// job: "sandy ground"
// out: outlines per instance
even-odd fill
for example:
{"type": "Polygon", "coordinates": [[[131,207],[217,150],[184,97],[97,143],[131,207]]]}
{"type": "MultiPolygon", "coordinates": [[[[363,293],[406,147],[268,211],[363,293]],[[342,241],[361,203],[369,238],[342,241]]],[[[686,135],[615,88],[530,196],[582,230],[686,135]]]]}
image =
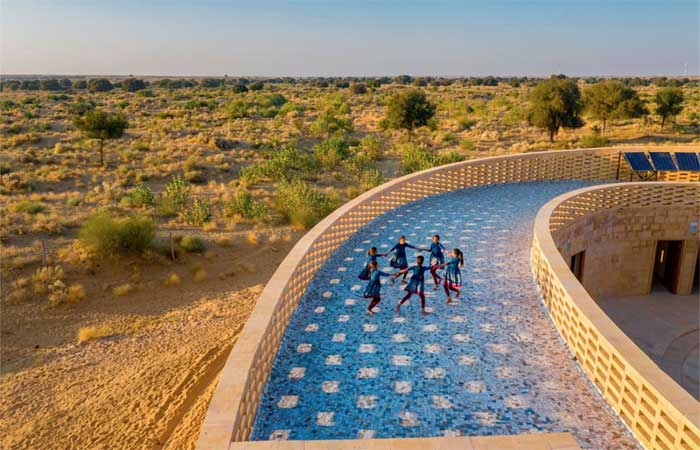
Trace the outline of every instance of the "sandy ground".
{"type": "MultiPolygon", "coordinates": [[[[144,275],[138,291],[127,298],[116,298],[102,292],[76,305],[49,309],[32,302],[4,307],[2,322],[3,373],[0,380],[0,449],[194,449],[201,424],[220,372],[236,338],[252,309],[265,283],[301,234],[293,231],[286,240],[255,246],[260,255],[254,267],[242,266],[251,253],[252,244],[242,239],[231,248],[217,249],[222,257],[199,261],[212,275],[208,283],[184,282],[181,287],[167,289],[153,283],[144,275]],[[76,337],[78,327],[91,324],[113,329],[110,336],[79,343],[76,337]]],[[[155,271],[154,278],[174,269],[166,267],[155,271]]],[[[182,272],[183,282],[189,264],[174,268],[182,272]]],[[[118,270],[107,271],[112,278],[122,277],[118,270]]]]}

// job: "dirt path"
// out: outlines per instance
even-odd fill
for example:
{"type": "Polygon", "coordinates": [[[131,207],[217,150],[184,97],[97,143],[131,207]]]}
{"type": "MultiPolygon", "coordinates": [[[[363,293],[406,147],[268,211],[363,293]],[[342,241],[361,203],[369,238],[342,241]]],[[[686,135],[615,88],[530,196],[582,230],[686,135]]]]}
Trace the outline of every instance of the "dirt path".
{"type": "Polygon", "coordinates": [[[178,264],[152,264],[129,261],[106,265],[94,273],[78,266],[67,269],[68,279],[85,284],[88,297],[79,303],[48,309],[44,299],[31,299],[21,304],[3,305],[1,320],[0,423],[0,449],[17,449],[157,449],[186,450],[194,447],[220,372],[264,285],[303,232],[288,230],[264,230],[256,234],[258,241],[253,242],[244,234],[232,235],[231,244],[225,247],[209,244],[208,255],[184,255],[178,264]],[[78,343],[76,336],[80,327],[106,327],[109,336],[78,343]],[[134,284],[136,291],[125,297],[115,297],[109,288],[127,281],[134,284]],[[175,287],[164,287],[161,281],[171,273],[177,273],[183,283],[175,287]],[[204,268],[209,274],[204,282],[193,281],[195,268],[204,268]],[[133,276],[138,268],[138,282],[133,276]]]}
{"type": "Polygon", "coordinates": [[[225,294],[218,298],[202,300],[167,315],[147,328],[128,336],[120,336],[57,348],[50,362],[17,373],[5,375],[0,382],[0,428],[5,430],[0,441],[4,449],[40,448],[45,449],[124,449],[193,448],[207,405],[220,371],[233,343],[262,289],[262,284],[242,291],[225,294]]]}

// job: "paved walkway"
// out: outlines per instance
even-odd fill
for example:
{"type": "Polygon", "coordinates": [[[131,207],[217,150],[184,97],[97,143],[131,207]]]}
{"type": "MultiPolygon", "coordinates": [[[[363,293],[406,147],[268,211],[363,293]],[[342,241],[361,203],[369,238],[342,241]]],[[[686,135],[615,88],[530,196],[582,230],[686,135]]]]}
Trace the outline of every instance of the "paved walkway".
{"type": "MultiPolygon", "coordinates": [[[[583,449],[638,449],[636,441],[610,410],[575,363],[553,325],[539,297],[529,264],[533,220],[540,207],[554,196],[586,185],[578,181],[506,185],[469,189],[428,198],[390,212],[366,226],[344,244],[319,271],[291,319],[261,401],[253,432],[252,439],[348,439],[374,437],[425,437],[445,435],[487,435],[544,432],[572,432],[583,449]],[[386,252],[403,233],[413,245],[428,246],[432,234],[439,233],[445,246],[462,248],[467,261],[463,273],[466,284],[461,302],[445,306],[443,292],[432,292],[432,279],[426,282],[430,315],[422,316],[417,298],[410,301],[398,315],[393,310],[403,286],[384,284],[381,311],[372,317],[366,314],[367,301],[360,297],[365,284],[356,277],[365,261],[365,250],[373,244],[386,252]]],[[[415,261],[415,253],[409,252],[409,262],[415,261]]],[[[390,270],[385,259],[379,267],[390,270]]]]}
{"type": "Polygon", "coordinates": [[[700,300],[697,289],[693,294],[687,296],[673,295],[663,286],[656,284],[650,296],[632,296],[615,298],[609,297],[596,299],[597,303],[636,344],[669,375],[673,378],[696,399],[700,398],[700,300]]]}

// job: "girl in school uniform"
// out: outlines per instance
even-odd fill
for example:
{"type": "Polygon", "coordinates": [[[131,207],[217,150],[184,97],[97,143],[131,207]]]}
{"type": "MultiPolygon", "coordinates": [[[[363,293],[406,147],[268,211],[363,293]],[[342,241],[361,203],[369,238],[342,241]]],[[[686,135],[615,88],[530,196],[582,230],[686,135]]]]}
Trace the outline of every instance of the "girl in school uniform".
{"type": "Polygon", "coordinates": [[[408,267],[406,252],[406,248],[411,248],[417,250],[423,250],[418,248],[407,243],[405,236],[401,235],[399,239],[398,243],[394,245],[391,249],[382,255],[381,256],[387,256],[393,252],[394,254],[390,261],[390,266],[396,269],[402,270],[404,275],[403,282],[405,282],[406,277],[406,273],[405,271],[408,267]]]}
{"type": "Polygon", "coordinates": [[[381,302],[381,277],[391,276],[391,274],[379,270],[377,260],[368,263],[370,273],[369,280],[364,292],[364,297],[372,300],[371,301],[366,312],[370,314],[374,314],[373,308],[381,302]]]}
{"type": "Polygon", "coordinates": [[[411,272],[411,276],[410,281],[404,289],[407,293],[396,306],[396,311],[400,312],[401,305],[407,301],[413,294],[417,294],[421,300],[421,306],[423,314],[427,314],[425,307],[424,280],[424,273],[431,268],[427,266],[423,266],[424,258],[422,255],[416,256],[416,265],[407,268],[400,271],[394,275],[395,278],[403,274],[404,276],[409,272],[411,272]]]}
{"type": "Polygon", "coordinates": [[[367,252],[367,260],[365,265],[360,273],[359,272],[358,278],[365,281],[370,279],[370,264],[373,262],[377,262],[377,258],[380,256],[377,251],[376,247],[372,246],[367,252]]]}
{"type": "Polygon", "coordinates": [[[447,298],[446,304],[453,302],[449,291],[455,292],[455,298],[457,298],[461,295],[462,279],[460,268],[464,266],[464,260],[462,251],[456,247],[452,252],[452,256],[444,263],[437,266],[437,268],[445,268],[444,288],[447,298]]]}
{"type": "Polygon", "coordinates": [[[445,263],[445,257],[443,251],[447,250],[444,245],[440,241],[440,235],[434,235],[432,239],[433,241],[429,249],[423,249],[430,252],[430,271],[434,281],[435,286],[433,290],[438,290],[440,283],[440,277],[437,273],[438,266],[445,263]]]}

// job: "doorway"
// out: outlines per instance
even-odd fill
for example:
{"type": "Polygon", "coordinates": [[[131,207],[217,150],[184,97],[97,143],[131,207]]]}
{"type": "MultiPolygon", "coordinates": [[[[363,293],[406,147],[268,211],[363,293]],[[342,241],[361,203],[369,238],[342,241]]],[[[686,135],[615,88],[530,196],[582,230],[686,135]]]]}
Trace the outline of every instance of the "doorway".
{"type": "Polygon", "coordinates": [[[680,272],[681,256],[683,241],[658,241],[656,251],[653,274],[656,279],[673,294],[677,294],[678,281],[680,272]]]}
{"type": "Polygon", "coordinates": [[[583,281],[583,274],[585,259],[585,250],[571,256],[570,268],[575,277],[582,283],[583,281]]]}

